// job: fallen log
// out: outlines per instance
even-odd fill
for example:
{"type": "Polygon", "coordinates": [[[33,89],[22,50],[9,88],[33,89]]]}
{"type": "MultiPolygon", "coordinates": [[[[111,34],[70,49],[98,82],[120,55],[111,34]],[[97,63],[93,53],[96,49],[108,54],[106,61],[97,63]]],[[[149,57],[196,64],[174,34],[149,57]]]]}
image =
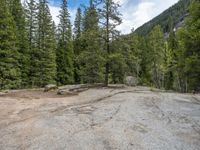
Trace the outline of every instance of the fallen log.
{"type": "Polygon", "coordinates": [[[4,96],[8,94],[10,92],[7,90],[3,91],[0,91],[0,96],[4,96]]]}
{"type": "Polygon", "coordinates": [[[57,94],[60,95],[78,95],[78,93],[73,91],[72,93],[72,91],[64,90],[58,90],[57,94]]]}
{"type": "Polygon", "coordinates": [[[6,94],[5,92],[0,92],[0,97],[3,96],[7,95],[6,94]]]}
{"type": "Polygon", "coordinates": [[[89,88],[102,87],[105,85],[101,83],[97,83],[99,84],[86,84],[72,85],[68,85],[60,87],[59,88],[57,94],[60,95],[76,95],[81,92],[88,90],[89,88]]]}

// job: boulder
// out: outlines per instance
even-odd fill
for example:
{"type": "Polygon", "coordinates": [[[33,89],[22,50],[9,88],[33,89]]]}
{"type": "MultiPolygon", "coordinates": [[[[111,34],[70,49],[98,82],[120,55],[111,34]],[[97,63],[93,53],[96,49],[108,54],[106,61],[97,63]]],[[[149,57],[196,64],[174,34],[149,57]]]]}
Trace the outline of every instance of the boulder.
{"type": "Polygon", "coordinates": [[[44,89],[44,92],[47,92],[58,89],[58,87],[57,86],[53,84],[48,84],[50,85],[46,85],[44,89]]]}
{"type": "Polygon", "coordinates": [[[126,76],[125,79],[125,81],[124,81],[127,86],[137,86],[138,82],[138,79],[136,77],[130,76],[126,76]]]}

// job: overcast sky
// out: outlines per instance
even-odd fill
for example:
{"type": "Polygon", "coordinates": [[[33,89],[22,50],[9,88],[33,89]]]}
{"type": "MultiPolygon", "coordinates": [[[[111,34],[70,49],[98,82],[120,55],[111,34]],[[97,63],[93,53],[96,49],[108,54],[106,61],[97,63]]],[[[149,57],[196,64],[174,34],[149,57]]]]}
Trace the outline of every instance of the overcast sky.
{"type": "MultiPolygon", "coordinates": [[[[113,0],[117,2],[121,5],[120,11],[122,15],[122,18],[123,22],[118,28],[121,32],[125,34],[130,32],[132,28],[136,29],[137,28],[146,22],[147,22],[174,4],[178,2],[178,0],[130,0],[113,0]]],[[[72,19],[71,20],[73,21],[75,16],[77,7],[78,7],[82,4],[87,5],[89,0],[68,0],[70,13],[72,19]]],[[[58,16],[61,0],[49,0],[49,2],[51,13],[56,24],[58,24],[59,21],[57,17],[58,16]]]]}

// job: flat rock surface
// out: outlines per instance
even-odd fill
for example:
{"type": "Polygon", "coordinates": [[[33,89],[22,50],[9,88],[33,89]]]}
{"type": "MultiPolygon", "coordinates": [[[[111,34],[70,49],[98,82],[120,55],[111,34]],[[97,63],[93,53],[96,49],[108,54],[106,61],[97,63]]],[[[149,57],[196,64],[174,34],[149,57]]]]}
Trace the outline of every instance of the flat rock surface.
{"type": "Polygon", "coordinates": [[[156,91],[152,91],[148,88],[144,87],[128,87],[124,88],[96,88],[85,91],[73,96],[57,96],[54,92],[44,93],[40,91],[13,91],[6,95],[0,96],[0,150],[200,150],[200,95],[184,94],[162,92],[156,91]]]}

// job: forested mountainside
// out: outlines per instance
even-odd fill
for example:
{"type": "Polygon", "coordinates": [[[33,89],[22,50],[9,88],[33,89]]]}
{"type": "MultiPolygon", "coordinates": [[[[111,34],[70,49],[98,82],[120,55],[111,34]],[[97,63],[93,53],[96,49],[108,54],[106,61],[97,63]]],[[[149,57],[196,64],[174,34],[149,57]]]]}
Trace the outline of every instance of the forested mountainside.
{"type": "Polygon", "coordinates": [[[155,25],[160,25],[164,33],[169,33],[171,27],[175,27],[176,25],[184,20],[188,13],[188,8],[191,2],[191,0],[180,0],[180,1],[168,9],[166,10],[162,13],[150,21],[146,23],[137,29],[136,28],[135,33],[139,34],[140,35],[146,35],[152,30],[155,25]]]}
{"type": "Polygon", "coordinates": [[[68,0],[62,0],[61,9],[58,15],[60,23],[56,26],[52,18],[49,7],[48,0],[27,0],[23,6],[20,0],[0,0],[0,90],[7,89],[29,88],[42,87],[49,84],[65,85],[70,84],[95,83],[103,83],[107,85],[110,83],[124,83],[124,79],[128,76],[132,76],[137,79],[140,85],[150,86],[158,88],[183,92],[189,92],[200,89],[200,32],[198,32],[200,27],[200,0],[193,0],[189,8],[189,14],[186,18],[183,26],[175,32],[171,29],[170,24],[175,24],[180,21],[179,19],[185,15],[189,4],[189,0],[182,0],[177,4],[133,33],[122,37],[116,27],[121,24],[122,20],[120,16],[119,5],[113,0],[90,0],[90,5],[83,10],[78,7],[73,30],[68,7],[68,0]],[[163,30],[170,31],[168,39],[165,39],[163,30]]]}

